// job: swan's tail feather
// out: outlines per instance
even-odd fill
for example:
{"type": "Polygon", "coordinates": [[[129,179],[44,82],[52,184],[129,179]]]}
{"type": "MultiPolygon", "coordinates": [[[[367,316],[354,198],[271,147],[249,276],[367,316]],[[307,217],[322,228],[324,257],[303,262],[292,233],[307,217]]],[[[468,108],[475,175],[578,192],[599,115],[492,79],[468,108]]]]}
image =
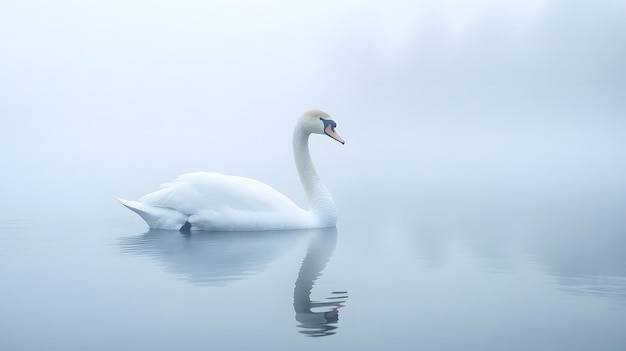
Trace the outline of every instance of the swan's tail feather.
{"type": "Polygon", "coordinates": [[[172,208],[146,205],[140,202],[126,200],[118,198],[118,199],[123,205],[136,213],[147,223],[150,228],[159,229],[179,230],[182,227],[187,223],[188,216],[172,208]]]}

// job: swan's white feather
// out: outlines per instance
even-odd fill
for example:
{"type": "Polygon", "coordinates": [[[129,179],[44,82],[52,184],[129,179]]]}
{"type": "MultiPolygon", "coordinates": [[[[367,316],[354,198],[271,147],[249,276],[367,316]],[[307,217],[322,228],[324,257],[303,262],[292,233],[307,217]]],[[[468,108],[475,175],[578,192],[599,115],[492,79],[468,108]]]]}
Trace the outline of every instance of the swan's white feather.
{"type": "Polygon", "coordinates": [[[182,175],[172,182],[164,184],[161,189],[143,196],[139,203],[129,205],[128,201],[124,204],[139,214],[148,222],[144,214],[161,213],[166,209],[182,215],[185,219],[180,223],[181,216],[174,215],[175,219],[164,223],[157,223],[153,220],[148,223],[152,228],[171,229],[179,229],[187,220],[195,230],[246,230],[304,228],[316,226],[312,216],[272,187],[254,179],[211,172],[195,172],[182,175]],[[148,208],[155,208],[151,212],[148,208]]]}
{"type": "Polygon", "coordinates": [[[135,212],[142,217],[151,228],[167,229],[172,230],[178,230],[184,225],[188,218],[188,216],[174,209],[165,207],[153,206],[146,205],[140,202],[121,199],[118,199],[123,205],[135,212]]]}
{"type": "Polygon", "coordinates": [[[184,213],[192,214],[196,210],[202,207],[215,209],[222,208],[230,208],[240,210],[263,211],[275,211],[287,208],[300,208],[288,198],[270,186],[254,179],[238,176],[232,176],[214,172],[195,172],[182,175],[172,182],[163,184],[161,189],[142,197],[141,202],[145,204],[175,208],[184,213]]]}

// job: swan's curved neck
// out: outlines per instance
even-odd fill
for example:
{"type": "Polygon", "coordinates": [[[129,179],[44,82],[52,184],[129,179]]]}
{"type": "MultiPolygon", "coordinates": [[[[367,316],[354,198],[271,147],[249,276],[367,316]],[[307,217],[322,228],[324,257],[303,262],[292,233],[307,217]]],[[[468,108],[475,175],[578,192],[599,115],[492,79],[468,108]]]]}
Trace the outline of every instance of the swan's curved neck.
{"type": "Polygon", "coordinates": [[[309,210],[323,221],[326,226],[335,226],[337,217],[335,204],[330,194],[316,171],[310,156],[308,141],[310,133],[306,132],[299,128],[295,128],[293,138],[293,148],[295,164],[309,204],[309,210]]]}

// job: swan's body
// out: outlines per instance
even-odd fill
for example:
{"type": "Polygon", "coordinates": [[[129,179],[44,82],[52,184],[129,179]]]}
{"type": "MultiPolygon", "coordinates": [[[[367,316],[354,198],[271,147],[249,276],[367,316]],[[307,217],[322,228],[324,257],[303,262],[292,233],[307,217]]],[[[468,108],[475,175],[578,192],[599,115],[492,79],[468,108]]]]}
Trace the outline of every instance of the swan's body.
{"type": "Polygon", "coordinates": [[[336,124],[329,115],[321,111],[314,110],[306,113],[299,119],[294,130],[293,141],[294,161],[309,203],[309,210],[302,209],[285,196],[270,186],[253,179],[216,173],[200,172],[184,174],[173,182],[163,185],[162,189],[146,195],[138,202],[119,199],[121,203],[141,216],[151,228],[179,230],[232,231],[269,230],[334,227],[337,221],[337,213],[333,199],[317,174],[311,160],[308,145],[308,138],[311,133],[325,134],[344,144],[343,140],[334,130],[336,124]]]}

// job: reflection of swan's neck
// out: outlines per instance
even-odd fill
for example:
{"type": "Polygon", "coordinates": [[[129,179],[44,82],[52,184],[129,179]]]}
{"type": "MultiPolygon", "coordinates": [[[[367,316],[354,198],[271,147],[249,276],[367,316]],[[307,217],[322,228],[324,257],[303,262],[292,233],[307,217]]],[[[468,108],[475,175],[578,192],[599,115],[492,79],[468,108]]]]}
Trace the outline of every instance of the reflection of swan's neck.
{"type": "Polygon", "coordinates": [[[336,228],[316,229],[313,237],[310,242],[305,256],[302,262],[295,285],[294,294],[294,306],[297,312],[310,311],[312,304],[310,297],[314,284],[330,260],[332,256],[336,246],[338,235],[336,228]]]}
{"type": "Polygon", "coordinates": [[[309,210],[315,215],[327,226],[335,226],[337,219],[336,208],[333,199],[317,173],[311,159],[308,145],[309,133],[297,127],[294,132],[293,141],[293,150],[296,167],[309,204],[309,210]]]}
{"type": "Polygon", "coordinates": [[[311,336],[319,336],[332,335],[337,327],[332,325],[338,321],[338,309],[342,307],[347,297],[344,293],[334,292],[331,297],[326,298],[325,301],[311,301],[311,292],[316,281],[331,258],[337,242],[337,228],[324,228],[326,229],[316,230],[307,250],[295,283],[294,292],[294,310],[296,314],[295,318],[300,323],[299,327],[304,328],[299,332],[311,336]],[[339,297],[337,294],[345,295],[339,297]]]}

